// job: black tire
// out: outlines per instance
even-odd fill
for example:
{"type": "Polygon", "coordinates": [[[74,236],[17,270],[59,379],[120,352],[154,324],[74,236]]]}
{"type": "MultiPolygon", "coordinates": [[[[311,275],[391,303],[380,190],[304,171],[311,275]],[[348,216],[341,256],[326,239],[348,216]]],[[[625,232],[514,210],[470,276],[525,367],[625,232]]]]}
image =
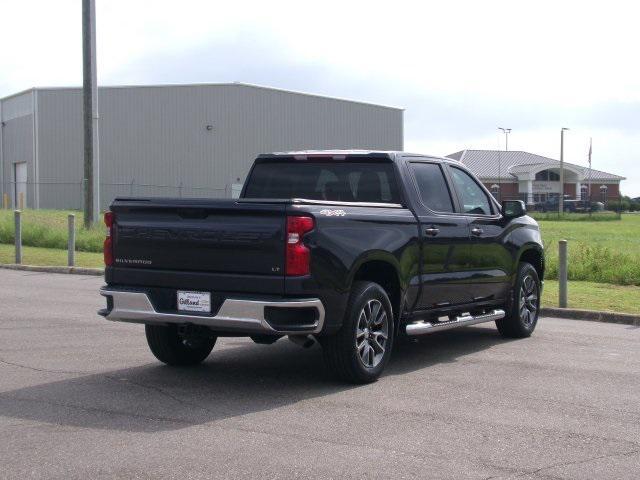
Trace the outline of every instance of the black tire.
{"type": "Polygon", "coordinates": [[[326,365],[331,372],[343,380],[353,383],[362,384],[376,381],[379,377],[389,360],[393,346],[394,336],[394,328],[393,311],[387,294],[381,286],[372,282],[358,282],[354,283],[341,329],[334,335],[322,339],[323,353],[326,365]],[[368,322],[367,316],[373,320],[368,322]]]}
{"type": "Polygon", "coordinates": [[[153,325],[145,324],[145,330],[146,336],[149,347],[154,356],[163,363],[174,366],[189,366],[198,364],[205,360],[211,352],[217,340],[216,336],[191,338],[187,339],[179,335],[177,325],[153,325]]]}
{"type": "Polygon", "coordinates": [[[518,274],[512,294],[512,299],[509,306],[505,309],[506,315],[504,318],[496,321],[496,325],[502,336],[509,338],[522,338],[529,337],[533,332],[537,324],[540,308],[541,286],[537,272],[531,264],[524,262],[520,262],[518,270],[518,274]]]}

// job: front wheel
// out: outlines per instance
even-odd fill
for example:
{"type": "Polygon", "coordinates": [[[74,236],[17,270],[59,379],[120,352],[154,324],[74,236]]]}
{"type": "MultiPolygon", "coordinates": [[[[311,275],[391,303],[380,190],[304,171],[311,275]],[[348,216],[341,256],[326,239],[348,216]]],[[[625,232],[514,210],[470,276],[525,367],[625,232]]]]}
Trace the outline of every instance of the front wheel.
{"type": "Polygon", "coordinates": [[[390,357],[393,341],[394,328],[392,307],[387,294],[381,286],[372,282],[356,282],[353,287],[342,328],[333,336],[323,339],[323,352],[326,364],[331,371],[344,380],[354,383],[369,383],[378,379],[390,357]]]}
{"type": "Polygon", "coordinates": [[[540,302],[541,284],[536,270],[531,264],[524,262],[520,262],[518,270],[518,274],[513,292],[511,304],[506,310],[506,316],[502,319],[496,321],[496,325],[499,331],[504,337],[515,338],[520,338],[529,337],[533,332],[537,324],[540,307],[540,302]]]}
{"type": "Polygon", "coordinates": [[[176,366],[189,366],[198,364],[205,360],[211,352],[218,338],[214,336],[189,336],[181,335],[178,329],[177,325],[155,325],[145,324],[145,331],[148,344],[151,351],[157,359],[166,364],[176,366]]]}

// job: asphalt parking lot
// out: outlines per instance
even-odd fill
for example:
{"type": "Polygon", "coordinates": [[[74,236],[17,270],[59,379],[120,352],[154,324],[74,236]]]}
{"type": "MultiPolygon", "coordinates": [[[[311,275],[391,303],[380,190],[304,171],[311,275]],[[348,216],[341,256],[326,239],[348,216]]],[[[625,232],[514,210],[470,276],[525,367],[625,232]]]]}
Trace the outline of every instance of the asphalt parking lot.
{"type": "Polygon", "coordinates": [[[375,384],[358,387],[336,383],[325,373],[318,346],[306,351],[284,339],[271,346],[257,345],[246,339],[221,339],[204,365],[185,370],[162,366],[148,352],[142,326],[107,322],[94,313],[103,303],[97,293],[101,278],[0,270],[0,478],[563,478],[640,478],[640,327],[544,318],[530,340],[503,341],[491,323],[427,336],[396,351],[385,375],[375,384]]]}

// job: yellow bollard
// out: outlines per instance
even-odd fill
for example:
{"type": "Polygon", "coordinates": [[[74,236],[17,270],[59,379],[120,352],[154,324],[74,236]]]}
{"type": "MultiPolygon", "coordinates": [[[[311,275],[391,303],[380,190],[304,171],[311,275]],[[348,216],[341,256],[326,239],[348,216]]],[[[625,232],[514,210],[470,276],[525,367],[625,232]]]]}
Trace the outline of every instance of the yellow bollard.
{"type": "Polygon", "coordinates": [[[20,210],[24,210],[24,194],[25,193],[21,192],[19,194],[19,208],[20,210]]]}
{"type": "Polygon", "coordinates": [[[4,209],[8,209],[9,207],[9,195],[6,193],[4,193],[3,196],[3,207],[4,209]]]}

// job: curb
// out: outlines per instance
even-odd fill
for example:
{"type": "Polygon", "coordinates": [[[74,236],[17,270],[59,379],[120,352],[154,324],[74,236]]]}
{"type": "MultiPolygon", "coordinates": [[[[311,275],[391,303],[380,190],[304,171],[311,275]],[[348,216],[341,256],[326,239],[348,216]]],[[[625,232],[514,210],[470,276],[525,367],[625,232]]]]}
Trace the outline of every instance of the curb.
{"type": "Polygon", "coordinates": [[[104,270],[93,268],[72,267],[56,266],[37,266],[14,264],[0,264],[0,268],[12,270],[37,272],[50,273],[70,274],[87,275],[100,276],[104,275],[104,270]]]}
{"type": "Polygon", "coordinates": [[[627,325],[640,326],[640,315],[600,311],[585,310],[564,308],[545,307],[541,309],[541,315],[546,316],[570,319],[593,321],[608,323],[627,324],[627,325]]]}

